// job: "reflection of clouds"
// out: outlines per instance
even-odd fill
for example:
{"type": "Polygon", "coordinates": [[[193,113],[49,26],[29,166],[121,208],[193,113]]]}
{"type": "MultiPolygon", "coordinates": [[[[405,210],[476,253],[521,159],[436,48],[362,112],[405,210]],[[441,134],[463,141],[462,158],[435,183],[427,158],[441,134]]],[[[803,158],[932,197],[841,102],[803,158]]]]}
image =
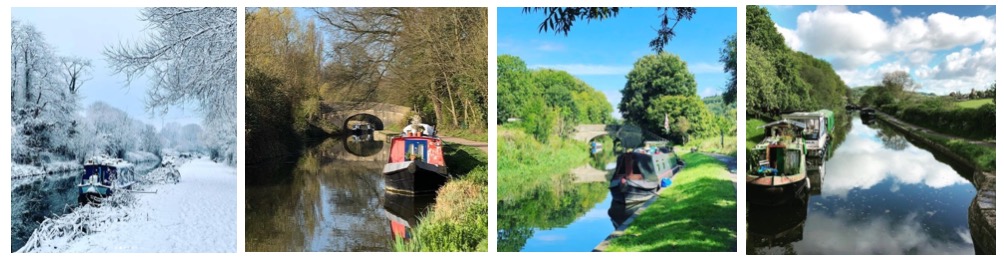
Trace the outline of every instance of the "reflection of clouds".
{"type": "Polygon", "coordinates": [[[961,239],[936,240],[925,232],[925,227],[921,224],[917,213],[911,213],[902,218],[894,220],[886,216],[882,216],[862,221],[856,221],[844,211],[839,211],[833,216],[818,212],[810,212],[806,222],[804,239],[793,246],[799,254],[973,254],[971,239],[967,238],[970,231],[963,226],[955,230],[961,239]]]}
{"type": "Polygon", "coordinates": [[[827,171],[828,175],[823,186],[823,195],[845,197],[849,191],[856,188],[867,189],[883,181],[888,178],[894,180],[894,187],[898,189],[895,184],[918,184],[922,183],[933,188],[940,188],[968,182],[950,167],[936,160],[932,154],[911,144],[902,150],[887,149],[878,138],[876,130],[862,124],[860,119],[855,119],[846,140],[836,151],[832,159],[826,162],[826,166],[832,168],[827,171]]]}

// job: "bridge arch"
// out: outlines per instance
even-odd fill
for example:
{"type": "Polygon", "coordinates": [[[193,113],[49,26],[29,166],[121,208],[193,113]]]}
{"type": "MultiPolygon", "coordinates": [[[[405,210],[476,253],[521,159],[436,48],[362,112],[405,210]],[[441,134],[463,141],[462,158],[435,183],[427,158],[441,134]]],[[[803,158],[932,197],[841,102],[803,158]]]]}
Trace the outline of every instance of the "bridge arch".
{"type": "Polygon", "coordinates": [[[342,127],[349,131],[352,128],[353,122],[364,122],[368,123],[373,126],[374,130],[384,130],[384,121],[379,117],[375,115],[369,113],[361,112],[347,117],[342,125],[342,127]]]}

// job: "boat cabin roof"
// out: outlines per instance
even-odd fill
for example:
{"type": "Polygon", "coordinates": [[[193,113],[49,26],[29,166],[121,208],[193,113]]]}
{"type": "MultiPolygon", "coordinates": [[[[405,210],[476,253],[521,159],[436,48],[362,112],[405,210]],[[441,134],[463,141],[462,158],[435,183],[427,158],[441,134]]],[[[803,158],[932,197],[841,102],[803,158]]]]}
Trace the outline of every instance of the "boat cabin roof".
{"type": "Polygon", "coordinates": [[[85,167],[101,166],[119,168],[130,168],[134,166],[130,163],[122,159],[106,157],[94,157],[87,160],[84,164],[85,167]]]}

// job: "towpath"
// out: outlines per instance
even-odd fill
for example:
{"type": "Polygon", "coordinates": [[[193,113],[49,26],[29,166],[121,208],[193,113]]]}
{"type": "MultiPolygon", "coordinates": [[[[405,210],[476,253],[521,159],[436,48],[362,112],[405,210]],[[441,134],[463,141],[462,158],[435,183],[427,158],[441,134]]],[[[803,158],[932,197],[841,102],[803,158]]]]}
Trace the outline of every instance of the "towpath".
{"type": "Polygon", "coordinates": [[[444,136],[440,136],[440,140],[441,139],[445,141],[467,146],[478,148],[488,154],[488,142],[481,142],[460,138],[456,137],[444,136]]]}
{"type": "Polygon", "coordinates": [[[237,176],[235,168],[205,159],[197,159],[188,162],[179,167],[181,181],[176,184],[163,184],[153,185],[146,188],[149,193],[135,193],[137,200],[134,205],[126,208],[104,208],[106,212],[127,215],[119,222],[98,226],[91,233],[75,239],[58,238],[47,241],[35,251],[48,252],[149,252],[235,252],[237,248],[236,216],[237,206],[237,176]],[[129,210],[124,212],[116,212],[112,210],[129,210]]]}
{"type": "Polygon", "coordinates": [[[730,179],[734,187],[737,187],[737,158],[735,157],[717,154],[711,153],[702,153],[715,158],[721,162],[725,164],[728,169],[730,179]]]}
{"type": "Polygon", "coordinates": [[[934,135],[950,139],[955,139],[965,141],[973,144],[991,148],[995,148],[996,144],[995,140],[993,141],[986,141],[974,140],[958,137],[937,132],[929,129],[914,125],[910,123],[900,120],[897,118],[885,113],[876,111],[877,114],[881,115],[887,119],[887,121],[895,123],[899,126],[903,127],[910,130],[920,131],[925,133],[934,135]]]}

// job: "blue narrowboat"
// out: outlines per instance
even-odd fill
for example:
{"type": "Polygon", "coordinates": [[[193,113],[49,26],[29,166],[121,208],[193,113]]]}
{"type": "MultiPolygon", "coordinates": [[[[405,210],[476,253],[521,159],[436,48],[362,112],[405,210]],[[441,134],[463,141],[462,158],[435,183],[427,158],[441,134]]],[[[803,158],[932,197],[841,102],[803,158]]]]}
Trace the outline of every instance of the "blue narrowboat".
{"type": "Polygon", "coordinates": [[[93,202],[99,202],[101,198],[107,197],[112,195],[117,191],[124,189],[129,189],[136,181],[136,177],[134,173],[132,165],[128,162],[121,159],[107,158],[94,158],[87,161],[84,165],[84,171],[80,178],[77,186],[78,192],[78,202],[82,204],[93,202]]]}

